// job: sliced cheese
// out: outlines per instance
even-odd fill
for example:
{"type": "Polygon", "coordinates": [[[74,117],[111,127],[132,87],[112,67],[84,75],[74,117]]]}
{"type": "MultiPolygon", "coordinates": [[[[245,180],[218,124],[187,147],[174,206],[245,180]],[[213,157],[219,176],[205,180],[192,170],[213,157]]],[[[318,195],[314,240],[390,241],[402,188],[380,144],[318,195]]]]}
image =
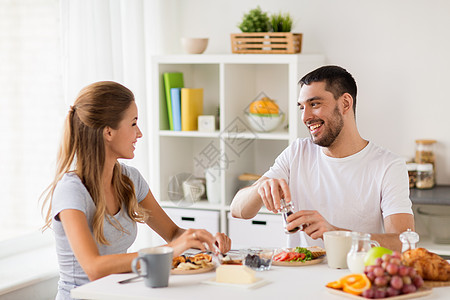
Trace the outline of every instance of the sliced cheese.
{"type": "Polygon", "coordinates": [[[247,284],[254,283],[256,280],[255,275],[255,271],[246,266],[240,265],[222,265],[216,269],[216,280],[217,282],[237,284],[247,284]]]}

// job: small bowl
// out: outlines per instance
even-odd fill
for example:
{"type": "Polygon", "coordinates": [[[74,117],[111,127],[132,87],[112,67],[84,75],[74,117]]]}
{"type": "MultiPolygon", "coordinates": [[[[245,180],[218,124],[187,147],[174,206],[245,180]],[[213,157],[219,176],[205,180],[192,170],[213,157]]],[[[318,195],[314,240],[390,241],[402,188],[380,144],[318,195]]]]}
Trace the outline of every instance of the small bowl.
{"type": "Polygon", "coordinates": [[[245,111],[245,115],[248,122],[251,128],[256,131],[261,132],[269,132],[275,130],[284,120],[284,113],[274,114],[253,114],[245,111]]]}
{"type": "Polygon", "coordinates": [[[243,255],[243,265],[247,266],[256,271],[264,271],[269,270],[272,264],[272,260],[274,255],[274,248],[250,248],[248,249],[242,249],[241,251],[243,255]]]}
{"type": "Polygon", "coordinates": [[[202,54],[206,49],[208,44],[209,38],[189,38],[183,37],[185,38],[181,38],[181,43],[183,48],[186,53],[191,54],[202,54]]]}
{"type": "Polygon", "coordinates": [[[242,265],[243,263],[243,257],[241,252],[227,252],[224,257],[220,257],[219,255],[219,262],[220,264],[237,265],[242,265]]]}

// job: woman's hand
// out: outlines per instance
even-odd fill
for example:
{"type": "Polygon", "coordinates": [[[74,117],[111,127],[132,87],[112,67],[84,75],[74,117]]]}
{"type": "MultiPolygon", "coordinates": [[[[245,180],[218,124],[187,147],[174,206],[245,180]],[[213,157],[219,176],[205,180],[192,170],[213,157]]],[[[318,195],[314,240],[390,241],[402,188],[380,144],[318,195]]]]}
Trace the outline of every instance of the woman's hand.
{"type": "Polygon", "coordinates": [[[220,252],[221,253],[227,253],[231,248],[231,240],[228,236],[223,233],[218,232],[215,236],[215,244],[217,245],[220,252]]]}
{"type": "Polygon", "coordinates": [[[174,251],[174,256],[178,256],[182,254],[186,250],[192,248],[200,249],[202,251],[214,251],[214,243],[216,242],[216,238],[212,234],[207,231],[203,229],[186,229],[181,235],[171,242],[166,245],[172,247],[174,251]]]}

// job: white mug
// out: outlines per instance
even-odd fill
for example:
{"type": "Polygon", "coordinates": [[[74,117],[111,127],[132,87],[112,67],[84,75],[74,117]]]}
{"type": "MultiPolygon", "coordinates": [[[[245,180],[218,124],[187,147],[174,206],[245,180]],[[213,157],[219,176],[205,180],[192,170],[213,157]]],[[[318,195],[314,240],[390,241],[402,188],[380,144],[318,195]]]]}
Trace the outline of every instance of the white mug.
{"type": "Polygon", "coordinates": [[[351,247],[352,243],[352,233],[349,231],[328,231],[323,234],[324,241],[328,265],[330,268],[341,269],[347,269],[347,255],[351,247]]]}

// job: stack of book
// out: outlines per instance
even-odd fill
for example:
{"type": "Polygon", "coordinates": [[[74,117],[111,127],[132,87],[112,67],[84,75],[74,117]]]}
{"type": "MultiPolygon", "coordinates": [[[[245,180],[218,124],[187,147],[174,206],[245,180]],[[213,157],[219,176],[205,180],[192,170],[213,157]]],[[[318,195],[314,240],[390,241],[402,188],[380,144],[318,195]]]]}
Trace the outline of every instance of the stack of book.
{"type": "Polygon", "coordinates": [[[179,131],[193,131],[198,130],[198,121],[197,123],[198,116],[203,114],[203,88],[185,88],[184,85],[183,73],[179,72],[169,72],[167,73],[163,73],[163,77],[166,101],[167,105],[167,115],[170,130],[179,131]]]}

